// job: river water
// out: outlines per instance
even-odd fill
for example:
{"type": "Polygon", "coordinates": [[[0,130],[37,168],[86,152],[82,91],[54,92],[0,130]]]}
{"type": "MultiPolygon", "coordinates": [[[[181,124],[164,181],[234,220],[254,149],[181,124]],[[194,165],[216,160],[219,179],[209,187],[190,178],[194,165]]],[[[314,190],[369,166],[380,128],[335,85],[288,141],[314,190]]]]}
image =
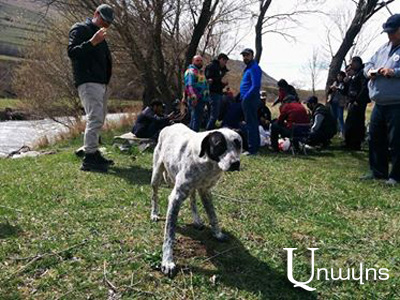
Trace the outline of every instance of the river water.
{"type": "MultiPolygon", "coordinates": [[[[21,121],[12,121],[0,122],[0,157],[8,154],[19,149],[23,146],[27,146],[32,147],[43,138],[47,138],[50,143],[55,141],[56,137],[63,133],[69,131],[65,126],[50,119],[43,119],[45,120],[21,121]]],[[[108,114],[105,122],[118,122],[123,116],[127,116],[123,113],[117,114],[108,114]]]]}

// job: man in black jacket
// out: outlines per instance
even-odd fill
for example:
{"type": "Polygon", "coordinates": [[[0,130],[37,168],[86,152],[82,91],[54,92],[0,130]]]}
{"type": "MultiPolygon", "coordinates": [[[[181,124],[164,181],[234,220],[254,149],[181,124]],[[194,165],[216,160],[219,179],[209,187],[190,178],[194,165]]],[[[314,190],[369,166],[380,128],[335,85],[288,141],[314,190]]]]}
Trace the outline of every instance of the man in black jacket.
{"type": "Polygon", "coordinates": [[[92,19],[88,18],[85,22],[77,23],[73,25],[69,33],[68,55],[71,59],[74,77],[75,85],[78,89],[78,93],[86,113],[87,121],[84,139],[84,145],[85,155],[82,165],[81,170],[90,171],[102,171],[106,172],[108,168],[113,162],[104,158],[98,150],[99,138],[99,134],[105,120],[107,105],[107,86],[111,78],[112,68],[111,54],[106,41],[107,29],[114,20],[114,11],[108,4],[101,4],[95,11],[92,19]]]}
{"type": "Polygon", "coordinates": [[[322,104],[318,102],[318,97],[312,96],[307,99],[306,103],[308,108],[312,114],[312,125],[310,134],[307,143],[308,145],[313,146],[321,145],[326,148],[330,143],[330,141],[337,132],[336,121],[328,108],[322,104]]]}
{"type": "Polygon", "coordinates": [[[161,130],[165,127],[172,124],[171,121],[174,115],[174,112],[167,116],[164,116],[163,113],[164,106],[161,100],[156,99],[151,102],[150,106],[146,107],[138,116],[136,121],[131,132],[139,138],[150,138],[156,140],[158,139],[158,136],[161,130]]]}
{"type": "Polygon", "coordinates": [[[215,128],[215,123],[219,116],[223,92],[223,88],[227,85],[227,82],[223,81],[223,78],[228,71],[226,64],[229,59],[227,55],[223,53],[218,55],[217,59],[213,60],[205,69],[205,75],[209,84],[210,94],[210,113],[209,120],[206,127],[207,131],[215,128]]]}
{"type": "Polygon", "coordinates": [[[362,59],[357,56],[352,58],[351,63],[347,71],[351,77],[349,82],[348,93],[349,104],[347,117],[345,123],[345,147],[350,150],[361,150],[361,145],[364,140],[366,128],[365,127],[365,116],[367,104],[370,102],[368,87],[368,80],[365,76],[363,71],[364,67],[362,59]]]}

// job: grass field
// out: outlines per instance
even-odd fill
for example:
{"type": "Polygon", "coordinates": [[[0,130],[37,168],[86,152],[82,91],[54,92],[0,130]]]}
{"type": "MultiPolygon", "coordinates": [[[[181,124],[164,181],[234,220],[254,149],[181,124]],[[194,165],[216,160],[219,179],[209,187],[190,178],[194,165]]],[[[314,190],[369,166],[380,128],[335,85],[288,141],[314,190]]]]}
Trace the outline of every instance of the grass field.
{"type": "Polygon", "coordinates": [[[19,108],[21,104],[20,100],[16,99],[8,98],[0,98],[0,110],[3,109],[8,108],[6,107],[14,109],[19,108]]]}
{"type": "MultiPolygon", "coordinates": [[[[174,279],[165,278],[159,270],[164,221],[153,223],[149,220],[150,200],[151,153],[122,154],[107,145],[108,155],[117,163],[108,174],[79,172],[80,162],[72,153],[82,142],[77,139],[51,147],[57,154],[34,159],[0,160],[0,299],[121,299],[212,299],[399,299],[400,238],[399,187],[390,188],[379,182],[360,182],[357,178],[367,170],[367,152],[348,153],[337,149],[293,157],[289,155],[264,152],[254,158],[242,157],[242,172],[226,173],[214,191],[216,209],[223,229],[231,239],[226,243],[219,243],[212,240],[209,227],[200,232],[190,226],[191,220],[188,202],[184,204],[180,214],[175,254],[180,270],[174,279]],[[310,293],[295,287],[286,278],[286,253],[283,248],[298,248],[295,263],[295,279],[304,281],[309,278],[310,270],[309,247],[317,247],[316,268],[357,268],[360,262],[371,268],[389,268],[390,279],[386,281],[368,281],[362,285],[355,281],[313,281],[310,285],[318,290],[310,293]]],[[[162,215],[166,210],[166,199],[170,189],[165,186],[161,190],[162,215]]],[[[106,142],[111,143],[111,132],[105,136],[106,142]]]]}

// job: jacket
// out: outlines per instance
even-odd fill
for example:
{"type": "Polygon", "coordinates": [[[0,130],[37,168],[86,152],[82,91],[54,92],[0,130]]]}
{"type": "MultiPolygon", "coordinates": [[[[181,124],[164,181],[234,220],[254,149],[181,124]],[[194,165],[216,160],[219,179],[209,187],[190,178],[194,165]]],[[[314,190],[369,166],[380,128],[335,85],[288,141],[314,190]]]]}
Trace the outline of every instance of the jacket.
{"type": "Polygon", "coordinates": [[[170,120],[166,117],[159,116],[155,113],[151,107],[146,107],[138,116],[136,121],[131,132],[140,138],[150,138],[159,130],[170,124],[170,120]]]}
{"type": "Polygon", "coordinates": [[[369,94],[368,89],[368,80],[363,71],[364,67],[362,67],[352,78],[349,83],[348,90],[348,98],[350,103],[352,104],[356,102],[357,104],[361,105],[365,105],[370,102],[369,94]]]}
{"type": "Polygon", "coordinates": [[[369,70],[383,68],[381,67],[394,69],[394,77],[390,78],[387,78],[383,76],[378,76],[374,79],[370,80],[368,84],[370,98],[378,104],[383,105],[400,104],[400,45],[393,49],[391,43],[389,42],[379,48],[366,65],[364,70],[366,77],[369,70]]]}
{"type": "Polygon", "coordinates": [[[240,86],[240,93],[243,100],[246,100],[252,98],[250,97],[255,97],[259,98],[260,93],[261,81],[262,71],[255,60],[252,60],[246,67],[243,73],[243,74],[240,86]]]}
{"type": "Polygon", "coordinates": [[[322,104],[317,104],[317,106],[313,109],[312,116],[312,132],[321,131],[326,137],[331,138],[337,133],[337,125],[336,121],[328,108],[322,104]]]}
{"type": "Polygon", "coordinates": [[[88,18],[85,22],[74,24],[70,30],[69,34],[68,55],[71,59],[75,85],[78,86],[84,83],[91,82],[104,84],[108,84],[110,80],[112,72],[112,61],[111,54],[106,41],[105,40],[94,47],[89,41],[92,37],[99,29],[96,25],[93,24],[91,19],[88,18]]]}
{"type": "Polygon", "coordinates": [[[223,88],[226,86],[224,85],[226,84],[222,83],[222,79],[228,71],[229,70],[225,67],[221,68],[218,60],[214,60],[206,67],[205,71],[205,75],[207,79],[212,79],[212,81],[209,85],[209,89],[211,93],[221,94],[222,96],[223,92],[223,88]]]}
{"type": "Polygon", "coordinates": [[[205,76],[202,70],[197,68],[194,64],[190,64],[184,75],[185,89],[185,95],[186,99],[190,102],[195,101],[209,101],[209,89],[207,81],[205,76]]]}
{"type": "Polygon", "coordinates": [[[310,121],[309,116],[305,108],[301,103],[295,102],[291,102],[287,103],[283,103],[280,107],[280,114],[278,119],[279,123],[285,123],[286,128],[291,129],[293,124],[293,123],[302,124],[308,124],[310,121]]]}

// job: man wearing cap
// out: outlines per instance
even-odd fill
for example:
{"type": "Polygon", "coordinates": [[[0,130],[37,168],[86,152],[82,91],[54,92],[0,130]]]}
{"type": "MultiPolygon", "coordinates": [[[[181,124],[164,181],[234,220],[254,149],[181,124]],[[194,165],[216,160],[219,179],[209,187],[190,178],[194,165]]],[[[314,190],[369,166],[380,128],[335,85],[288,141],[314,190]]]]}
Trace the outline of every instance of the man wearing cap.
{"type": "Polygon", "coordinates": [[[215,128],[215,123],[218,118],[220,113],[220,109],[224,87],[228,84],[223,78],[228,71],[226,67],[227,62],[229,59],[227,55],[222,53],[208,65],[205,70],[205,75],[207,79],[209,85],[210,95],[210,115],[209,120],[206,127],[207,130],[211,130],[215,128]]]}
{"type": "Polygon", "coordinates": [[[311,146],[316,146],[321,145],[326,148],[330,143],[330,141],[334,136],[337,132],[337,127],[336,120],[333,116],[331,112],[327,107],[320,103],[318,103],[318,99],[316,96],[312,96],[307,99],[306,104],[312,115],[311,125],[311,129],[307,144],[311,146]]]}
{"type": "Polygon", "coordinates": [[[254,59],[254,53],[252,49],[246,48],[240,53],[243,57],[243,61],[246,65],[242,78],[240,86],[240,92],[242,103],[242,107],[246,124],[249,148],[249,155],[256,155],[260,146],[259,125],[257,112],[260,105],[260,92],[262,71],[254,59]]]}
{"type": "Polygon", "coordinates": [[[191,118],[189,126],[191,129],[197,132],[199,131],[201,122],[203,116],[205,103],[209,101],[209,87],[206,78],[202,69],[203,67],[203,58],[199,55],[195,55],[192,60],[192,64],[190,64],[185,72],[184,76],[185,88],[185,98],[188,103],[189,108],[191,113],[191,118]]]}
{"type": "Polygon", "coordinates": [[[101,171],[106,172],[108,168],[113,162],[104,158],[98,150],[99,142],[99,134],[105,120],[107,104],[107,86],[110,80],[112,71],[112,63],[110,51],[105,38],[107,34],[107,29],[111,24],[114,18],[114,13],[112,8],[108,5],[102,4],[95,10],[93,18],[89,18],[84,22],[74,24],[69,33],[68,55],[71,59],[74,77],[75,85],[78,89],[78,93],[86,113],[87,119],[84,141],[85,156],[82,165],[81,170],[90,171],[101,171]]]}
{"type": "Polygon", "coordinates": [[[389,42],[383,45],[372,57],[365,67],[365,74],[370,78],[369,85],[369,93],[371,98],[375,103],[370,122],[369,135],[370,139],[369,144],[370,151],[369,156],[369,161],[371,173],[361,178],[364,179],[387,179],[386,183],[389,185],[397,185],[400,181],[400,14],[395,14],[388,18],[387,22],[383,24],[383,31],[388,34],[389,42]],[[389,173],[389,163],[391,159],[392,167],[389,173]]]}

